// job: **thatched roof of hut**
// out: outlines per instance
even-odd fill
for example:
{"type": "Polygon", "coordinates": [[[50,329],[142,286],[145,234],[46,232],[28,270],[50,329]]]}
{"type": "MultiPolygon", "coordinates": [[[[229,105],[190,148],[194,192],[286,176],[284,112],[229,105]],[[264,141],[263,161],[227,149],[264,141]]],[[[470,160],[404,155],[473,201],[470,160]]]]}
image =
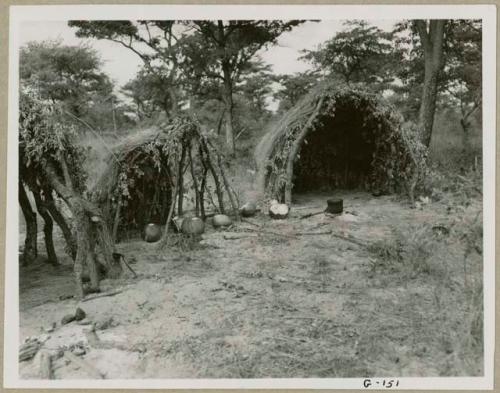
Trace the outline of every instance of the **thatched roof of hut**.
{"type": "Polygon", "coordinates": [[[171,132],[167,132],[161,126],[139,131],[126,137],[110,148],[106,160],[106,165],[96,182],[92,190],[93,198],[101,207],[106,214],[111,225],[117,215],[116,221],[122,227],[130,229],[139,229],[149,222],[165,222],[170,203],[172,167],[169,163],[169,153],[168,148],[171,143],[171,132]]]}
{"type": "Polygon", "coordinates": [[[388,192],[399,190],[425,158],[425,150],[418,141],[418,135],[413,129],[410,133],[395,109],[380,97],[366,91],[347,87],[338,87],[331,83],[325,83],[314,89],[288,111],[262,139],[256,148],[255,159],[259,166],[259,187],[270,197],[290,203],[293,189],[299,188],[311,190],[320,186],[332,189],[361,187],[388,192]]]}
{"type": "Polygon", "coordinates": [[[169,123],[132,134],[109,149],[107,164],[92,190],[92,198],[101,206],[115,235],[119,231],[118,226],[124,229],[142,229],[147,223],[168,224],[177,204],[177,214],[183,215],[183,202],[189,193],[195,200],[194,210],[196,215],[205,216],[205,196],[213,203],[212,192],[212,184],[219,204],[214,208],[224,213],[224,204],[223,197],[229,193],[225,180],[222,156],[216,147],[215,138],[210,131],[204,130],[196,120],[186,116],[177,118],[169,123]]]}

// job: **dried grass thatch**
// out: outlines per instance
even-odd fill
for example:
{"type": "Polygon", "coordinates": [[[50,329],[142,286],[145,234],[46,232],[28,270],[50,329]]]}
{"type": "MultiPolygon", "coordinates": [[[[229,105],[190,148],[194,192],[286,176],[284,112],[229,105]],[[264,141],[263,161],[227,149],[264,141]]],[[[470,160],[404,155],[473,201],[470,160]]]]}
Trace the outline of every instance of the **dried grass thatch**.
{"type": "Polygon", "coordinates": [[[129,136],[119,143],[111,148],[107,158],[107,165],[93,189],[93,196],[106,213],[108,221],[120,223],[125,228],[142,228],[146,222],[165,221],[170,203],[171,171],[168,162],[168,156],[163,147],[168,143],[168,135],[159,128],[153,128],[129,136]]]}
{"type": "Polygon", "coordinates": [[[195,216],[205,217],[205,196],[214,201],[206,178],[210,175],[210,183],[218,201],[217,211],[224,212],[223,196],[229,194],[229,198],[232,203],[234,194],[226,182],[222,154],[217,150],[212,133],[203,130],[198,122],[188,117],[179,117],[171,122],[130,136],[112,148],[107,160],[108,164],[93,189],[93,197],[105,212],[115,237],[119,226],[124,229],[142,229],[147,223],[168,224],[177,204],[177,215],[183,215],[183,203],[187,190],[195,197],[195,216]]]}
{"type": "Polygon", "coordinates": [[[414,128],[403,126],[402,117],[389,105],[379,97],[366,91],[325,83],[312,91],[284,115],[275,128],[267,133],[256,148],[255,157],[260,166],[259,173],[259,186],[269,197],[290,203],[292,190],[298,180],[298,172],[304,173],[304,178],[314,177],[327,179],[334,187],[343,188],[354,183],[363,184],[366,188],[383,192],[393,192],[406,188],[411,195],[416,184],[416,180],[424,167],[426,151],[418,141],[418,134],[414,128]],[[342,168],[343,173],[333,173],[340,163],[335,157],[342,157],[346,160],[356,160],[356,153],[360,156],[359,161],[351,161],[351,168],[342,168]],[[350,138],[350,152],[341,151],[350,138]],[[334,141],[344,141],[335,147],[334,141]],[[308,163],[301,153],[314,163],[308,163]]]}

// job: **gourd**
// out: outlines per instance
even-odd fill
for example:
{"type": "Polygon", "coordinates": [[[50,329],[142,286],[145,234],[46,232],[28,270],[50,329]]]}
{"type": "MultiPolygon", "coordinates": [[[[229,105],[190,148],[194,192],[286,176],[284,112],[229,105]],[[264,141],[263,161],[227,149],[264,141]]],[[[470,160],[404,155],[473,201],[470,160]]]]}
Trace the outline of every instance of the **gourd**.
{"type": "Polygon", "coordinates": [[[181,229],[184,234],[195,235],[203,234],[205,227],[204,221],[200,218],[196,217],[186,217],[185,219],[184,217],[182,224],[181,229]]]}
{"type": "Polygon", "coordinates": [[[146,225],[144,232],[144,238],[146,242],[157,242],[161,237],[162,232],[161,229],[160,225],[151,223],[146,225]]]}
{"type": "Polygon", "coordinates": [[[226,215],[220,214],[218,214],[214,216],[212,220],[212,226],[213,224],[214,228],[218,228],[230,226],[232,223],[232,222],[231,218],[226,215]]]}
{"type": "Polygon", "coordinates": [[[240,211],[242,216],[245,217],[250,217],[254,215],[255,215],[257,208],[256,204],[252,202],[247,202],[241,207],[240,211]]]}

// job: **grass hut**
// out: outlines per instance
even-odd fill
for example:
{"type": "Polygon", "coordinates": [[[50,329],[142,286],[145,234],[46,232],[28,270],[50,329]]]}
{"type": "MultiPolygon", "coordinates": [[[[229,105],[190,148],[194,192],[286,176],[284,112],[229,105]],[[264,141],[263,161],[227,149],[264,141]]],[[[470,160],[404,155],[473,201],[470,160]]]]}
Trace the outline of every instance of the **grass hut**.
{"type": "Polygon", "coordinates": [[[179,216],[184,215],[186,199],[191,202],[195,216],[205,217],[205,204],[208,199],[214,206],[214,210],[225,213],[224,196],[229,196],[233,209],[237,210],[234,199],[234,192],[230,187],[225,175],[223,155],[218,151],[213,133],[203,130],[198,122],[188,117],[179,117],[170,123],[131,135],[110,149],[105,168],[93,189],[92,195],[106,215],[115,239],[119,231],[142,230],[146,224],[153,223],[168,226],[176,208],[179,216]]]}
{"type": "Polygon", "coordinates": [[[425,150],[418,140],[418,134],[414,128],[403,126],[401,116],[379,97],[366,91],[345,87],[338,87],[326,82],[324,85],[317,87],[290,109],[263,138],[257,146],[255,157],[260,166],[259,171],[259,186],[268,196],[289,204],[292,200],[292,192],[302,192],[320,190],[349,189],[363,189],[380,192],[392,192],[406,189],[413,199],[413,192],[425,161],[425,150]]]}
{"type": "Polygon", "coordinates": [[[143,228],[146,223],[155,222],[165,222],[170,204],[171,186],[172,173],[168,164],[168,155],[163,150],[167,135],[158,129],[150,129],[131,135],[110,149],[107,159],[107,164],[94,189],[94,195],[99,204],[115,224],[114,232],[116,233],[119,224],[122,228],[132,229],[143,228]]]}

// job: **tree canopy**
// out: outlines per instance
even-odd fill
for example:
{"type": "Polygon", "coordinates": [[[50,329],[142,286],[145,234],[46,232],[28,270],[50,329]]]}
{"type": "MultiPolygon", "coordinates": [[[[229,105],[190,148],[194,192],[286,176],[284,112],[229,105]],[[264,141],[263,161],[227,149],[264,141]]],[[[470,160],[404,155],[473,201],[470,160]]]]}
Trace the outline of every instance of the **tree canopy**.
{"type": "Polygon", "coordinates": [[[57,41],[45,41],[43,42],[31,42],[21,48],[20,55],[20,82],[22,86],[35,88],[39,97],[59,104],[64,115],[65,121],[72,123],[79,129],[109,130],[115,128],[120,128],[125,124],[130,123],[130,119],[126,116],[127,107],[121,104],[114,92],[114,83],[102,70],[102,62],[95,50],[86,45],[73,46],[63,44],[57,41]]]}
{"type": "Polygon", "coordinates": [[[248,70],[256,53],[266,45],[274,43],[280,34],[290,30],[302,21],[268,21],[264,20],[250,21],[239,20],[231,21],[201,21],[170,21],[69,21],[69,27],[76,27],[76,36],[110,40],[120,44],[137,54],[144,62],[145,72],[156,76],[154,80],[156,86],[161,86],[170,96],[169,100],[161,99],[162,105],[168,116],[174,115],[179,111],[180,101],[188,101],[189,106],[194,100],[193,95],[205,91],[207,87],[218,89],[220,100],[224,103],[222,111],[225,127],[225,136],[226,146],[230,152],[234,154],[234,121],[233,114],[234,106],[233,95],[235,85],[240,81],[241,75],[248,70]]]}
{"type": "Polygon", "coordinates": [[[399,59],[392,43],[393,33],[384,31],[363,21],[350,21],[344,23],[344,29],[322,44],[315,50],[304,50],[304,58],[312,63],[316,70],[331,77],[338,79],[346,84],[363,83],[377,89],[382,89],[395,79],[393,64],[399,59]]]}

